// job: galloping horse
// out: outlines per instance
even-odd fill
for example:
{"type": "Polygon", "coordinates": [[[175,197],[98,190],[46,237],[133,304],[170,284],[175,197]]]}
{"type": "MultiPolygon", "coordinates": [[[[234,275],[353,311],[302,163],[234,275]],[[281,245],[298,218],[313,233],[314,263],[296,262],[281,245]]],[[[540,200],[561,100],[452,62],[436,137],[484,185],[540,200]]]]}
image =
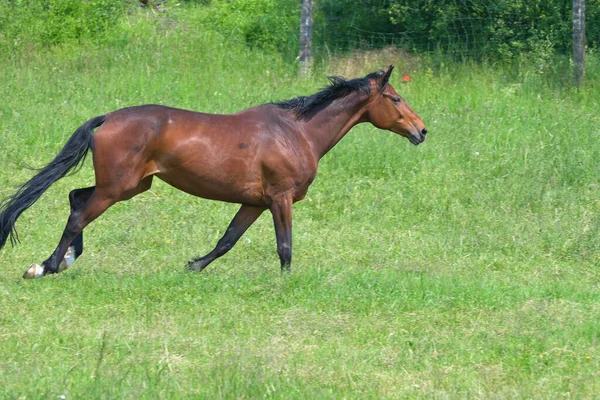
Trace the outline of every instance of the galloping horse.
{"type": "Polygon", "coordinates": [[[231,249],[247,229],[267,208],[272,212],[281,267],[283,271],[291,269],[292,249],[292,203],[303,199],[315,177],[319,160],[357,123],[369,122],[378,128],[400,134],[416,145],[424,142],[427,131],[422,120],[388,83],[394,66],[390,66],[386,71],[378,71],[361,78],[349,80],[339,77],[329,77],[330,85],[315,94],[277,103],[264,104],[230,115],[214,115],[155,105],[146,105],[121,109],[89,120],[76,130],[56,157],[15,193],[0,204],[0,249],[4,246],[9,236],[13,245],[18,241],[15,222],[53,183],[81,165],[91,148],[93,155],[96,186],[72,190],[69,195],[71,213],[57,248],[41,265],[31,264],[23,278],[38,278],[68,269],[83,252],[83,229],[116,202],[127,200],[149,189],[154,176],[187,193],[204,198],[242,204],[240,208],[214,249],[204,256],[190,261],[189,268],[200,271],[231,249]]]}

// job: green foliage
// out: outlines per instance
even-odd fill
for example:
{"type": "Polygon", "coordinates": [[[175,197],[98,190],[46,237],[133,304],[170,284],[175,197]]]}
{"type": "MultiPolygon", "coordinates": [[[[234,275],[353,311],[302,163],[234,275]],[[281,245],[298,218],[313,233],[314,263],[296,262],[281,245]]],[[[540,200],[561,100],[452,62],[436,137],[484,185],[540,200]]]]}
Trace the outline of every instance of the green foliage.
{"type": "MultiPolygon", "coordinates": [[[[395,45],[405,50],[421,53],[439,52],[457,57],[473,57],[479,59],[516,60],[524,53],[531,53],[535,57],[542,55],[541,61],[547,60],[555,54],[569,54],[571,47],[572,4],[570,0],[551,1],[541,0],[466,0],[337,0],[333,1],[315,1],[314,30],[315,51],[343,51],[355,49],[369,49],[395,45]]],[[[252,47],[276,49],[287,54],[294,53],[298,41],[299,1],[281,0],[242,0],[238,1],[213,1],[207,5],[206,23],[231,37],[238,38],[252,47]]],[[[598,31],[600,24],[600,0],[587,0],[588,47],[598,48],[598,31]]]]}
{"type": "MultiPolygon", "coordinates": [[[[421,52],[441,51],[447,54],[507,60],[513,59],[522,53],[545,51],[568,53],[571,47],[571,1],[521,0],[495,0],[491,1],[473,0],[464,1],[452,0],[364,0],[358,1],[342,0],[334,2],[321,2],[319,10],[328,24],[325,29],[332,34],[324,36],[324,40],[329,40],[330,48],[376,47],[395,44],[406,50],[421,52]]],[[[592,33],[600,23],[599,0],[589,0],[587,18],[592,33]]],[[[597,46],[597,37],[592,34],[588,36],[588,46],[597,46]]]]}
{"type": "Polygon", "coordinates": [[[456,0],[413,0],[409,2],[392,0],[388,8],[391,20],[399,31],[407,31],[414,50],[429,50],[438,47],[445,51],[467,54],[476,54],[504,58],[512,58],[517,54],[534,50],[542,43],[551,43],[553,48],[564,50],[569,47],[571,23],[571,1],[548,2],[544,0],[524,1],[505,0],[456,2],[456,0]]]}
{"type": "Polygon", "coordinates": [[[587,43],[588,47],[598,50],[600,49],[600,0],[586,0],[586,35],[587,43]]]}
{"type": "MultiPolygon", "coordinates": [[[[569,54],[571,47],[571,1],[521,0],[333,0],[315,1],[314,30],[314,50],[315,54],[359,49],[370,49],[393,45],[412,52],[446,54],[455,58],[466,57],[495,60],[514,61],[526,53],[537,59],[537,63],[547,63],[556,54],[569,54]]],[[[136,2],[121,0],[50,0],[46,1],[22,0],[0,0],[0,45],[12,49],[53,46],[61,43],[86,40],[102,42],[120,37],[121,24],[135,7],[136,2]]],[[[242,0],[230,1],[189,0],[183,2],[181,8],[190,9],[196,22],[224,34],[227,40],[241,41],[252,48],[278,51],[289,59],[297,56],[300,0],[242,0]]],[[[589,49],[597,49],[600,45],[600,0],[587,0],[587,37],[589,49]]],[[[169,0],[162,9],[171,16],[179,4],[169,0]]]]}
{"type": "Polygon", "coordinates": [[[209,6],[203,22],[222,32],[228,37],[239,38],[252,48],[267,49],[275,49],[284,53],[296,53],[298,41],[300,2],[295,0],[236,0],[234,1],[214,1],[209,6]]]}
{"type": "Polygon", "coordinates": [[[348,49],[366,47],[378,47],[384,44],[389,44],[385,34],[394,31],[394,27],[387,10],[387,0],[343,0],[339,1],[316,1],[315,32],[315,42],[327,46],[333,50],[340,49],[344,50],[348,49]],[[382,36],[372,37],[371,32],[382,32],[382,36]]]}
{"type": "Polygon", "coordinates": [[[43,1],[29,0],[0,0],[0,44],[14,49],[39,46],[46,47],[72,41],[79,41],[83,39],[102,40],[124,15],[128,3],[123,1],[107,0],[47,0],[43,1]]]}

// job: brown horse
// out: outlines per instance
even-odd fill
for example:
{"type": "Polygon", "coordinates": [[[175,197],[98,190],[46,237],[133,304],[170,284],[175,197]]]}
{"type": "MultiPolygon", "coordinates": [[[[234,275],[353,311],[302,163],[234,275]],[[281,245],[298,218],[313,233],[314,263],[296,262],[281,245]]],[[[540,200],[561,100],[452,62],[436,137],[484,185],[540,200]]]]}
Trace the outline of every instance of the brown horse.
{"type": "Polygon", "coordinates": [[[190,262],[189,267],[194,270],[201,270],[231,249],[241,236],[267,208],[272,213],[282,270],[290,270],[292,254],[292,204],[304,197],[316,174],[319,160],[356,124],[366,122],[401,135],[417,146],[424,141],[427,131],[422,120],[388,83],[393,66],[384,71],[372,73],[363,78],[348,80],[338,77],[330,77],[330,85],[315,94],[278,103],[265,104],[230,115],[213,115],[155,105],[147,105],[122,109],[89,120],[74,133],[55,159],[16,192],[0,204],[0,249],[4,246],[10,234],[12,244],[19,240],[14,225],[21,213],[31,206],[51,184],[82,164],[88,151],[92,149],[96,186],[73,190],[69,195],[71,213],[57,248],[42,265],[32,264],[22,277],[35,278],[67,269],[83,251],[82,230],[116,202],[127,200],[149,189],[154,176],[187,193],[204,198],[242,204],[223,236],[211,252],[190,262]]]}

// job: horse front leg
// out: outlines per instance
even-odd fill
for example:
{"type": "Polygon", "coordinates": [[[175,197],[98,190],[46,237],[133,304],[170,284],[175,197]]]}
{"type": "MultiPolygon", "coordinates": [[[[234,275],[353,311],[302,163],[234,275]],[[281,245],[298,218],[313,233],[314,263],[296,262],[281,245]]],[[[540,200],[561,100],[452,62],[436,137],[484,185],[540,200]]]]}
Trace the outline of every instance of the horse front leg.
{"type": "Polygon", "coordinates": [[[291,196],[284,196],[272,202],[270,209],[273,216],[275,230],[277,243],[277,251],[280,259],[282,272],[291,272],[292,248],[292,205],[293,201],[291,196]]]}
{"type": "Polygon", "coordinates": [[[191,261],[188,263],[189,269],[196,271],[200,271],[207,267],[211,262],[227,253],[237,242],[247,229],[255,222],[265,209],[266,208],[242,205],[232,220],[225,233],[211,252],[204,256],[191,261]]]}

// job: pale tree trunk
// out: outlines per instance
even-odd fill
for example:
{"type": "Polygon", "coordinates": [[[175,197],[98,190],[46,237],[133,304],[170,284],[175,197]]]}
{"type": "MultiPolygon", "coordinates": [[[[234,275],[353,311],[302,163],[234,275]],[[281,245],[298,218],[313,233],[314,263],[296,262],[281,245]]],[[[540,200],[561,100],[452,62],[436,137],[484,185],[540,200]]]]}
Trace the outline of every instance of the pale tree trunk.
{"type": "Polygon", "coordinates": [[[574,73],[574,82],[575,86],[579,86],[584,82],[585,76],[585,0],[573,0],[573,51],[574,73]]]}
{"type": "Polygon", "coordinates": [[[312,56],[312,43],[313,21],[313,0],[302,0],[301,11],[300,36],[300,46],[299,57],[300,69],[299,71],[300,77],[306,77],[310,75],[312,56]]]}

